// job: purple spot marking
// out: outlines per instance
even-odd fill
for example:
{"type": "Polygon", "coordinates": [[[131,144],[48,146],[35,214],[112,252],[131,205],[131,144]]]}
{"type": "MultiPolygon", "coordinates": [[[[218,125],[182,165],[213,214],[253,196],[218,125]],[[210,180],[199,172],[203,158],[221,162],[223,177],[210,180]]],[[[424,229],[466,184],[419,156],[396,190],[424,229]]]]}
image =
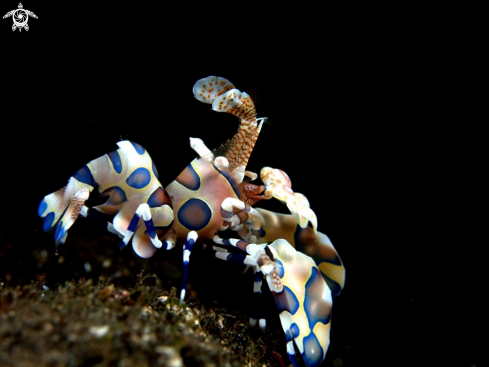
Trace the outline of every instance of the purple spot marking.
{"type": "Polygon", "coordinates": [[[302,355],[308,366],[313,367],[318,366],[323,360],[324,351],[319,342],[315,334],[311,330],[311,333],[303,339],[304,351],[302,355]]]}
{"type": "Polygon", "coordinates": [[[206,203],[200,199],[192,198],[183,204],[178,211],[178,218],[181,224],[188,229],[197,231],[203,228],[208,224],[212,217],[212,213],[210,209],[206,203]]]}
{"type": "Polygon", "coordinates": [[[145,187],[149,184],[151,180],[151,176],[149,171],[145,168],[144,167],[140,167],[133,171],[130,176],[126,179],[126,183],[130,186],[137,189],[141,189],[145,187]]]}

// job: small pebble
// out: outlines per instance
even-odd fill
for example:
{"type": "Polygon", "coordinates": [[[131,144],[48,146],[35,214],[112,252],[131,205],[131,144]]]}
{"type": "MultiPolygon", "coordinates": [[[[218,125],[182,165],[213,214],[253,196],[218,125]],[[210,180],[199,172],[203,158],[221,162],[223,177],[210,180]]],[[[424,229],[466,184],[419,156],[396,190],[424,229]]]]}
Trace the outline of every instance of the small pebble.
{"type": "Polygon", "coordinates": [[[155,349],[156,352],[163,355],[168,358],[165,361],[165,365],[168,366],[175,367],[179,367],[183,366],[183,362],[182,358],[179,353],[178,353],[174,347],[166,346],[157,346],[155,349]]]}
{"type": "Polygon", "coordinates": [[[102,337],[107,334],[109,330],[109,326],[107,325],[103,325],[105,326],[93,326],[89,328],[89,333],[98,338],[101,337],[102,337]]]}
{"type": "Polygon", "coordinates": [[[77,339],[77,335],[73,334],[69,334],[68,333],[67,340],[71,342],[75,342],[77,339]]]}
{"type": "Polygon", "coordinates": [[[144,305],[141,311],[141,314],[144,316],[146,316],[153,313],[152,309],[151,308],[151,307],[146,305],[145,307],[144,305]]]}
{"type": "Polygon", "coordinates": [[[84,265],[84,267],[87,273],[90,273],[92,269],[91,265],[89,264],[91,263],[85,262],[84,265]]]}

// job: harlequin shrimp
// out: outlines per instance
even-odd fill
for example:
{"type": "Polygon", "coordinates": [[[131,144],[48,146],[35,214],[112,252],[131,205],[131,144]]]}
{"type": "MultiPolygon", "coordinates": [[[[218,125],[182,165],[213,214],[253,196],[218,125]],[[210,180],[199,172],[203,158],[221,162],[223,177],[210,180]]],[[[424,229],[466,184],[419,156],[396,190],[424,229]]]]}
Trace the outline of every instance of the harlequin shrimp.
{"type": "Polygon", "coordinates": [[[249,95],[236,89],[227,79],[211,76],[197,81],[193,88],[195,98],[202,102],[211,104],[214,111],[230,113],[239,118],[240,124],[237,133],[218,148],[211,151],[200,138],[190,138],[190,147],[199,155],[166,188],[160,183],[157,170],[145,148],[135,142],[121,141],[117,143],[119,149],[91,161],[76,172],[62,189],[44,197],[38,209],[39,216],[44,217],[43,227],[45,231],[53,230],[56,248],[66,242],[68,231],[80,215],[85,217],[94,210],[108,215],[112,218],[107,224],[107,230],[122,238],[121,249],[131,243],[136,254],[144,258],[151,258],[158,249],[170,250],[183,243],[183,281],[180,299],[184,301],[190,255],[195,244],[202,244],[219,259],[246,265],[254,270],[253,298],[255,306],[251,313],[250,323],[265,328],[266,322],[262,305],[262,292],[265,282],[272,293],[285,334],[289,357],[295,367],[300,357],[309,366],[316,366],[324,360],[329,344],[330,319],[333,298],[339,294],[344,286],[345,270],[339,256],[327,236],[317,231],[317,219],[305,196],[292,190],[290,179],[284,171],[265,166],[259,174],[264,185],[250,183],[258,178],[257,174],[246,170],[248,161],[266,118],[257,118],[254,104],[249,95]],[[286,203],[292,215],[280,214],[252,207],[256,202],[273,197],[286,203]],[[94,189],[107,198],[106,202],[90,209],[84,204],[94,189]],[[237,238],[220,238],[220,232],[229,229],[235,231],[237,238]],[[301,355],[296,357],[294,345],[301,355]]]}

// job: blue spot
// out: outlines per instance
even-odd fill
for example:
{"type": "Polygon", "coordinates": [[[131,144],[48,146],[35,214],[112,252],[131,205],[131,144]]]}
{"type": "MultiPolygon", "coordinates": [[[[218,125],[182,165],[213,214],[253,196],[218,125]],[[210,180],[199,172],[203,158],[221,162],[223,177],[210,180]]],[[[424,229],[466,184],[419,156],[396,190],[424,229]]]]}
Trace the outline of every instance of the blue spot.
{"type": "Polygon", "coordinates": [[[98,187],[98,183],[95,180],[89,168],[85,164],[85,166],[78,170],[73,176],[74,178],[83,183],[85,183],[94,187],[98,187]]]}
{"type": "Polygon", "coordinates": [[[297,324],[295,323],[293,323],[290,327],[285,333],[286,338],[286,342],[288,342],[294,339],[299,336],[300,332],[300,330],[297,324]]]}
{"type": "Polygon", "coordinates": [[[154,208],[162,206],[164,202],[165,196],[164,190],[160,187],[158,187],[151,195],[148,200],[147,203],[148,204],[150,208],[154,208]]]}
{"type": "Polygon", "coordinates": [[[112,163],[114,169],[119,175],[122,171],[122,163],[119,152],[116,150],[117,151],[113,151],[107,154],[109,157],[112,163]]]}
{"type": "Polygon", "coordinates": [[[200,177],[195,170],[191,164],[189,164],[180,174],[175,180],[183,186],[190,190],[194,191],[199,189],[201,185],[201,182],[200,177]]]}
{"type": "Polygon", "coordinates": [[[317,322],[325,324],[329,323],[330,319],[331,307],[332,305],[321,297],[326,290],[326,286],[318,268],[312,266],[312,271],[311,275],[307,281],[305,286],[304,307],[308,320],[310,329],[312,330],[317,322]]]}
{"type": "Polygon", "coordinates": [[[233,190],[235,194],[238,198],[241,196],[241,186],[237,184],[231,176],[229,172],[221,171],[213,164],[212,165],[216,171],[217,171],[226,178],[232,187],[233,190]]]}
{"type": "Polygon", "coordinates": [[[112,191],[109,200],[107,200],[106,204],[112,206],[116,206],[126,201],[127,201],[127,197],[123,189],[120,188],[116,186],[112,188],[112,191]]]}
{"type": "Polygon", "coordinates": [[[43,229],[45,232],[49,230],[52,226],[55,217],[55,213],[54,212],[50,212],[45,218],[43,222],[43,229]]]}
{"type": "Polygon", "coordinates": [[[281,261],[277,259],[276,261],[278,265],[275,269],[276,273],[278,274],[280,278],[283,278],[284,274],[284,270],[283,263],[281,261]]]}
{"type": "Polygon", "coordinates": [[[44,213],[48,206],[46,201],[44,200],[43,199],[38,208],[38,216],[42,216],[43,212],[44,213]]]}
{"type": "Polygon", "coordinates": [[[131,143],[135,149],[138,154],[143,155],[145,153],[145,149],[140,145],[136,143],[132,142],[131,143]]]}
{"type": "Polygon", "coordinates": [[[324,352],[315,334],[311,330],[311,332],[308,336],[304,337],[303,342],[304,351],[302,355],[306,363],[310,367],[314,367],[319,365],[323,360],[324,352]]]}
{"type": "Polygon", "coordinates": [[[61,221],[58,225],[55,232],[54,238],[56,242],[59,242],[61,240],[65,233],[66,232],[64,227],[63,226],[63,221],[61,221]]]}
{"type": "Polygon", "coordinates": [[[199,199],[193,198],[183,204],[178,211],[178,218],[181,224],[188,229],[197,231],[203,228],[208,224],[212,217],[212,213],[210,209],[206,203],[199,199]]]}
{"type": "Polygon", "coordinates": [[[278,311],[280,313],[285,310],[289,312],[293,315],[296,313],[299,308],[299,302],[297,298],[290,288],[284,286],[282,292],[278,293],[273,292],[273,294],[278,311]]]}
{"type": "Polygon", "coordinates": [[[144,167],[140,167],[133,171],[130,176],[126,179],[126,183],[130,186],[137,189],[141,189],[145,187],[149,184],[151,180],[151,176],[149,171],[145,168],[144,167]]]}
{"type": "Polygon", "coordinates": [[[159,178],[158,172],[154,163],[153,161],[152,163],[152,169],[154,174],[157,179],[159,178]]]}

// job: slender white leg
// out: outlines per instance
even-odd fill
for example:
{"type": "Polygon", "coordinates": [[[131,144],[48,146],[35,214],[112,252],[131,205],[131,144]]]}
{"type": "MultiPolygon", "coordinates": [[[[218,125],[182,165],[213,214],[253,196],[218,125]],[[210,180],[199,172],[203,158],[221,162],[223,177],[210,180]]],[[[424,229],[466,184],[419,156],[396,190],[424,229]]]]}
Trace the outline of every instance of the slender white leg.
{"type": "Polygon", "coordinates": [[[187,240],[183,248],[183,266],[184,264],[183,273],[183,277],[182,288],[180,296],[180,301],[183,302],[186,292],[187,279],[188,273],[188,268],[190,256],[192,250],[198,237],[197,233],[194,231],[190,231],[187,236],[187,240]]]}
{"type": "Polygon", "coordinates": [[[190,145],[193,150],[195,150],[198,155],[209,162],[213,162],[214,156],[204,143],[200,138],[189,138],[190,140],[190,145]]]}
{"type": "Polygon", "coordinates": [[[123,248],[125,247],[133,235],[139,221],[142,216],[151,241],[156,248],[161,248],[162,244],[158,237],[156,233],[148,204],[144,203],[139,205],[124,235],[123,241],[120,247],[123,248]]]}

